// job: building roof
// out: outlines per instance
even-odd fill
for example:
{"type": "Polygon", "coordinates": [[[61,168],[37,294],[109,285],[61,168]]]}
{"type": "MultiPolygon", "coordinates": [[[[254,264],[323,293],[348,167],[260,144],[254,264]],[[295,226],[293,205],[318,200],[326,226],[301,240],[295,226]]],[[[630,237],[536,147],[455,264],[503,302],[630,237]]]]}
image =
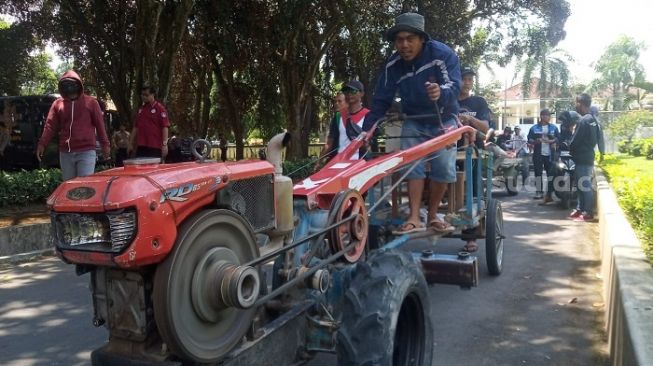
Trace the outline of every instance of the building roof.
{"type": "MultiPolygon", "coordinates": [[[[497,98],[508,100],[538,99],[540,99],[540,94],[538,90],[539,78],[530,78],[530,90],[528,96],[524,96],[522,92],[522,83],[520,82],[500,92],[497,98]]],[[[556,85],[555,91],[560,91],[561,87],[556,85]]],[[[556,97],[558,93],[557,94],[552,96],[556,97]]]]}

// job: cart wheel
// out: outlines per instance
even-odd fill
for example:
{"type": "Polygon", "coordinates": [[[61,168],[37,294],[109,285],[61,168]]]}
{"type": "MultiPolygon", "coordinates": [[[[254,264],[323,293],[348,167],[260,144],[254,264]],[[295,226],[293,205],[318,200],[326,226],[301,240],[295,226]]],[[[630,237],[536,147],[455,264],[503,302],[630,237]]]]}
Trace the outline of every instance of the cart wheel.
{"type": "Polygon", "coordinates": [[[424,276],[408,254],[397,251],[374,251],[367,261],[357,263],[351,274],[351,280],[343,299],[342,321],[337,334],[336,351],[339,365],[385,365],[406,366],[411,365],[430,366],[433,358],[433,330],[430,315],[429,292],[424,276]]]}
{"type": "Polygon", "coordinates": [[[503,252],[503,220],[501,204],[498,200],[492,199],[488,203],[486,211],[486,218],[485,222],[486,228],[486,236],[485,240],[486,244],[486,259],[488,270],[491,275],[498,275],[502,272],[503,252]]]}

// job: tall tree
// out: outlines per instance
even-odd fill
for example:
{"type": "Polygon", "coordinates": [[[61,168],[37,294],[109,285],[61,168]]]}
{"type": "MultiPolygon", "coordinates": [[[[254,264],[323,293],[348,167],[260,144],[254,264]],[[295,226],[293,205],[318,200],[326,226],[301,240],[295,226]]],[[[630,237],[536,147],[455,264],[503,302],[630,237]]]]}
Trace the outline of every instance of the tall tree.
{"type": "Polygon", "coordinates": [[[121,114],[131,116],[134,109],[139,103],[140,87],[145,83],[154,84],[159,90],[159,99],[167,100],[175,58],[180,43],[187,29],[188,18],[193,6],[193,0],[138,0],[131,2],[116,0],[73,1],[69,0],[13,0],[4,5],[0,10],[9,11],[20,19],[29,23],[33,31],[40,39],[51,41],[59,45],[63,56],[74,60],[75,67],[80,69],[86,79],[93,80],[97,91],[108,93],[121,114]]]}
{"type": "Polygon", "coordinates": [[[33,33],[29,24],[21,22],[8,23],[0,20],[0,49],[5,50],[5,56],[0,58],[0,95],[19,95],[43,93],[56,91],[56,79],[48,64],[49,56],[43,53],[43,43],[33,33]]]}
{"type": "Polygon", "coordinates": [[[608,88],[612,94],[612,104],[613,110],[621,110],[629,108],[624,102],[626,98],[626,91],[628,86],[637,83],[644,82],[645,78],[645,74],[643,66],[639,62],[640,52],[645,49],[645,45],[628,36],[622,35],[614,42],[608,46],[595,65],[595,70],[599,73],[600,77],[593,82],[593,89],[599,89],[608,88]]]}
{"type": "Polygon", "coordinates": [[[554,103],[550,99],[560,98],[558,97],[568,98],[571,96],[570,85],[570,72],[567,63],[574,60],[566,51],[557,48],[553,49],[546,42],[532,48],[529,56],[517,63],[516,71],[515,75],[522,73],[522,95],[526,98],[530,97],[531,85],[535,76],[538,80],[537,89],[540,100],[540,108],[553,107],[554,103]]]}

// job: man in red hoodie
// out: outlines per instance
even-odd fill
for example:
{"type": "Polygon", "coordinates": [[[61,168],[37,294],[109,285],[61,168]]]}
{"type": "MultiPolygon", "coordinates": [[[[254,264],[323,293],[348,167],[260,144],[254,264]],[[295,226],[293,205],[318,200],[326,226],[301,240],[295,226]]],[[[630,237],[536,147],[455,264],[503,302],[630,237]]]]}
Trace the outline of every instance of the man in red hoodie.
{"type": "Polygon", "coordinates": [[[82,81],[75,71],[71,70],[65,73],[59,81],[58,86],[61,97],[54,101],[49,111],[42,135],[38,143],[36,154],[40,162],[46,146],[56,134],[59,140],[60,163],[64,181],[80,176],[86,176],[94,173],[96,158],[96,133],[102,146],[102,152],[105,157],[110,156],[110,143],[105,129],[103,115],[97,100],[85,94],[82,81]]]}

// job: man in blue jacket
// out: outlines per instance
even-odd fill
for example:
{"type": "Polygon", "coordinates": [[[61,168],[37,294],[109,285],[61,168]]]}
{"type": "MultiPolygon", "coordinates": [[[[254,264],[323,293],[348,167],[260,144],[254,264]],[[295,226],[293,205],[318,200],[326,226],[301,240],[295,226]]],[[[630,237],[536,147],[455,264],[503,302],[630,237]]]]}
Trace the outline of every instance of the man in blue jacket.
{"type": "MultiPolygon", "coordinates": [[[[376,87],[371,110],[364,122],[363,129],[368,130],[391,106],[396,94],[401,98],[402,113],[407,115],[432,114],[439,113],[440,117],[429,120],[405,120],[402,128],[401,149],[404,150],[424,142],[449,130],[457,128],[458,98],[460,93],[461,79],[459,59],[452,49],[440,42],[431,39],[424,29],[424,17],[415,13],[404,13],[396,18],[395,25],[386,32],[387,40],[393,43],[396,51],[388,60],[381,71],[376,87]]],[[[430,165],[430,189],[428,217],[427,221],[432,229],[439,232],[449,232],[454,228],[437,218],[437,209],[446,191],[448,183],[456,182],[455,160],[456,150],[455,146],[434,153],[435,158],[428,161],[430,165]]],[[[407,176],[410,214],[398,233],[406,233],[424,230],[424,226],[420,220],[419,211],[424,185],[425,171],[424,166],[418,166],[407,176]]]]}
{"type": "Polygon", "coordinates": [[[557,141],[559,137],[559,132],[556,126],[550,123],[551,113],[547,108],[541,110],[540,115],[539,123],[531,127],[528,136],[528,143],[534,146],[533,151],[533,158],[534,172],[536,179],[536,195],[532,198],[537,199],[544,198],[543,205],[553,201],[552,195],[554,190],[552,165],[555,158],[555,150],[557,141]],[[543,169],[547,174],[547,189],[546,196],[544,196],[543,189],[542,173],[543,169]]]}

